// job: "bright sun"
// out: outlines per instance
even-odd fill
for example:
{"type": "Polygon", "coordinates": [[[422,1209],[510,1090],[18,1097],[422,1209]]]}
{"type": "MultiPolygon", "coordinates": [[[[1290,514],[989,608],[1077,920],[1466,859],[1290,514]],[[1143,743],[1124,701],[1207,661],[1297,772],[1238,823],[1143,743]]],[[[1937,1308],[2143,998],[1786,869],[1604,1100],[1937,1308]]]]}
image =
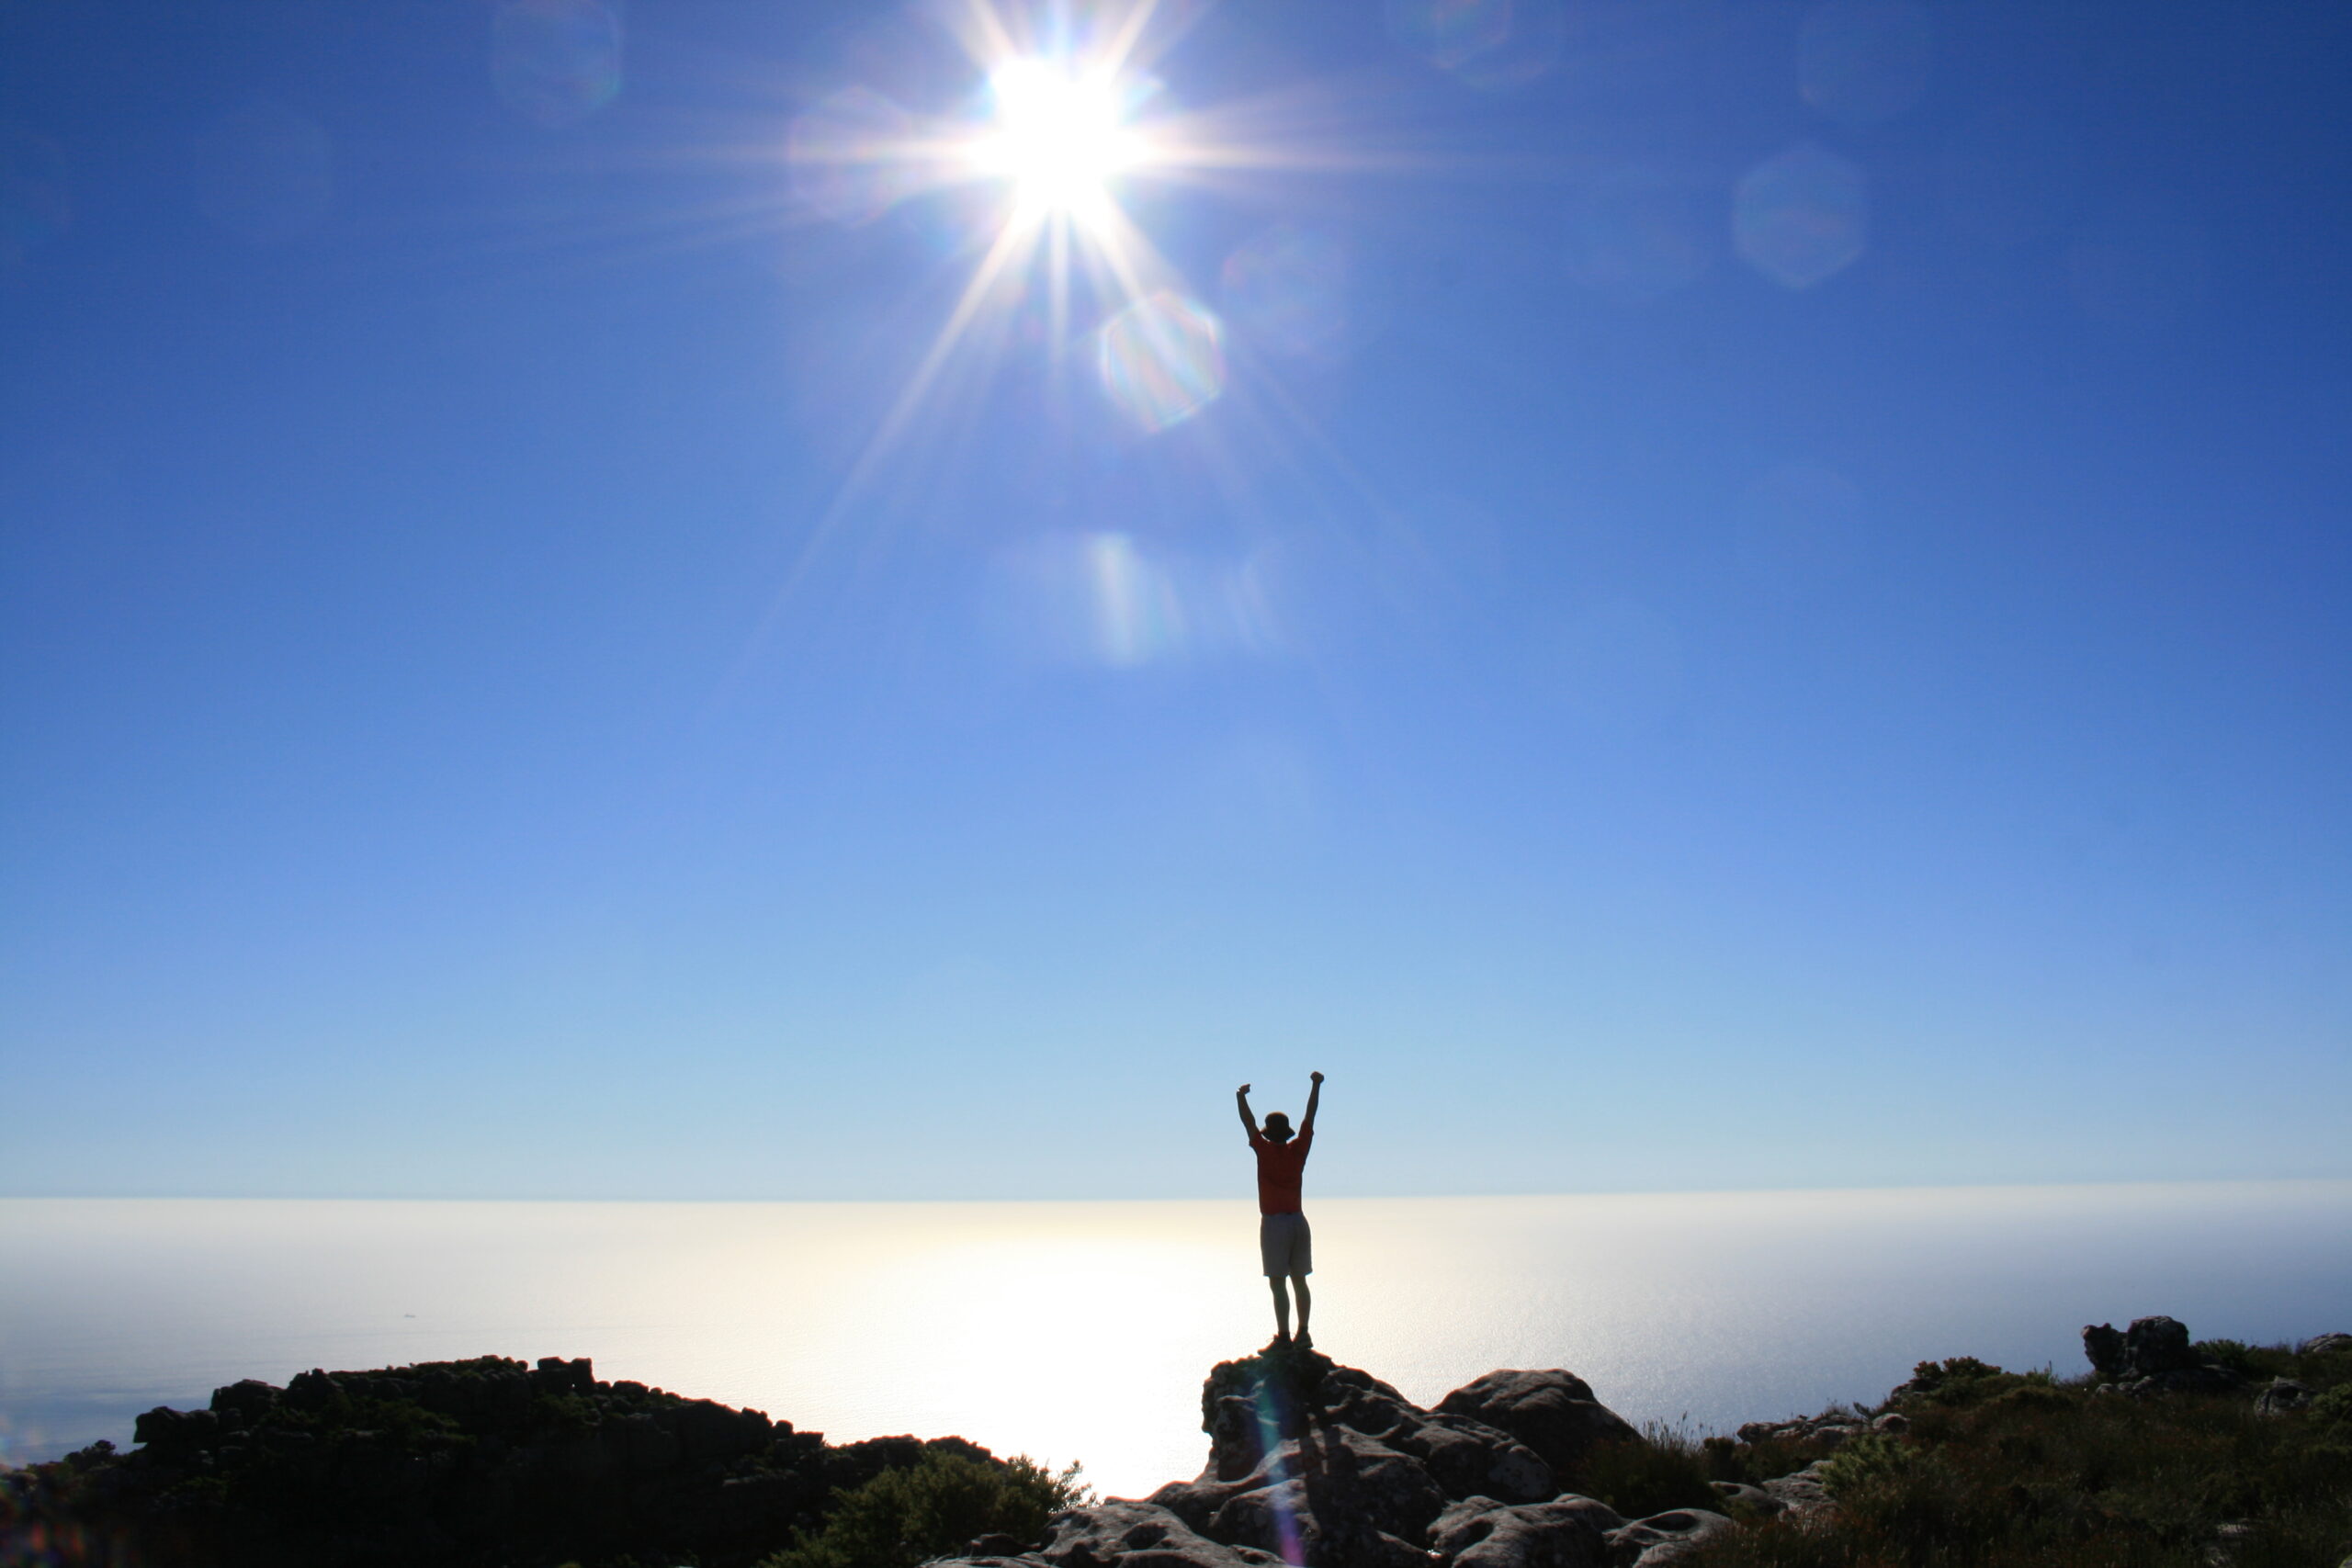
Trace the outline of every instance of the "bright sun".
{"type": "Polygon", "coordinates": [[[1106,210],[1113,179],[1141,163],[1145,150],[1140,137],[1124,123],[1124,106],[1114,83],[1102,76],[1077,75],[1045,60],[1024,58],[1001,67],[989,78],[995,110],[991,126],[972,146],[972,158],[982,173],[1012,182],[1020,206],[1036,215],[1068,215],[1083,220],[1106,210]]]}

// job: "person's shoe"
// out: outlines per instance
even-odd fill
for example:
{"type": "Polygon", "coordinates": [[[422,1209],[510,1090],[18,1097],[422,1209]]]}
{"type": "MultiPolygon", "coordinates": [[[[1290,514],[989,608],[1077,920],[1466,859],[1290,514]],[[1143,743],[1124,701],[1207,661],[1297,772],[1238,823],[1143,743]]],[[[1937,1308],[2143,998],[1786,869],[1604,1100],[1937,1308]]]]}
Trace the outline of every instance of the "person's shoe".
{"type": "Polygon", "coordinates": [[[1297,1334],[1295,1343],[1295,1348],[1305,1349],[1311,1349],[1313,1346],[1312,1336],[1303,1329],[1297,1334]]]}

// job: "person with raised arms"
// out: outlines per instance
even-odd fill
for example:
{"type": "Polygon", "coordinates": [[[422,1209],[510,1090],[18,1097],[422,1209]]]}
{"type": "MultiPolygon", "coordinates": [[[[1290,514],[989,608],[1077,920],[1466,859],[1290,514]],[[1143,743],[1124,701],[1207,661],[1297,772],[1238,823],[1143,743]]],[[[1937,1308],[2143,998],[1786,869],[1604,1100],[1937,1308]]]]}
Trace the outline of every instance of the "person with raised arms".
{"type": "Polygon", "coordinates": [[[1312,1145],[1323,1073],[1310,1073],[1312,1086],[1302,1122],[1295,1137],[1288,1117],[1280,1111],[1267,1113],[1262,1133],[1247,1100],[1252,1086],[1244,1083],[1237,1092],[1238,1110],[1257,1161],[1262,1267],[1273,1298],[1278,1343],[1290,1343],[1290,1294],[1295,1290],[1298,1310],[1298,1346],[1312,1346],[1308,1327],[1311,1301],[1306,1276],[1312,1271],[1311,1234],[1302,1205],[1303,1168],[1312,1145]]]}

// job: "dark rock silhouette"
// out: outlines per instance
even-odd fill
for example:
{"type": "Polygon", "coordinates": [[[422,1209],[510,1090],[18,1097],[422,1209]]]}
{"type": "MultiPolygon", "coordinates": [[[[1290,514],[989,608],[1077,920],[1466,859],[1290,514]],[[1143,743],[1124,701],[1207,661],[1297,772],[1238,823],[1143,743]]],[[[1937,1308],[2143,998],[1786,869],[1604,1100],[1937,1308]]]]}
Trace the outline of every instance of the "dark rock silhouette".
{"type": "MultiPolygon", "coordinates": [[[[484,1359],[353,1372],[305,1371],[281,1388],[250,1380],[217,1389],[207,1410],[155,1409],[139,1417],[135,1452],[100,1443],[58,1462],[0,1473],[0,1561],[48,1540],[107,1540],[115,1560],[259,1568],[522,1568],[695,1561],[709,1568],[748,1568],[825,1520],[838,1492],[940,1451],[996,1462],[962,1438],[888,1438],[839,1446],[762,1414],[596,1377],[588,1360],[484,1359]]],[[[1745,1517],[1835,1518],[1825,1482],[1838,1448],[1862,1436],[1904,1442],[1912,1416],[1992,1380],[2022,1381],[1970,1357],[1923,1364],[1876,1415],[1851,1407],[1739,1428],[1739,1442],[1796,1468],[1758,1484],[1708,1482],[1722,1510],[1680,1506],[1631,1520],[1579,1487],[1606,1491],[1657,1456],[1624,1450],[1643,1438],[1566,1370],[1490,1371],[1425,1410],[1373,1375],[1287,1343],[1213,1368],[1201,1396],[1208,1461],[1195,1479],[1055,1514],[1041,1541],[986,1536],[938,1568],[1666,1568],[1745,1517]]],[[[2205,1361],[2176,1320],[2156,1317],[2085,1330],[2086,1348],[2111,1392],[2141,1395],[2248,1391],[2241,1376],[2205,1361]]],[[[2299,1419],[2331,1376],[2323,1363],[2315,1384],[2276,1379],[2253,1402],[2265,1414],[2299,1419]]],[[[2306,1341],[2304,1357],[2352,1352],[2352,1335],[2306,1341]]]]}
{"type": "Polygon", "coordinates": [[[1394,1387],[1313,1351],[1279,1342],[1257,1355],[1216,1366],[1203,1387],[1203,1425],[1211,1450],[1199,1478],[1163,1486],[1146,1501],[1118,1500],[1055,1516],[1044,1544],[1025,1553],[978,1552],[962,1562],[1001,1568],[1234,1568],[1281,1562],[1313,1568],[1431,1568],[1432,1561],[1498,1568],[1661,1568],[1731,1521],[1713,1512],[1685,1509],[1631,1523],[1597,1500],[1564,1492],[1563,1483],[1602,1444],[1645,1440],[1566,1371],[1492,1372],[1448,1396],[1434,1412],[1410,1404],[1394,1387]]]}
{"type": "Polygon", "coordinates": [[[2203,1362],[2195,1351],[2187,1326],[2170,1316],[2156,1315],[2133,1320],[2120,1334],[2109,1325],[2086,1325],[2083,1331],[2085,1352],[2096,1371],[2121,1393],[2142,1395],[2168,1391],[2228,1392],[2245,1382],[2242,1375],[2216,1363],[2203,1362]]]}
{"type": "Polygon", "coordinates": [[[58,1464],[0,1475],[0,1559],[15,1529],[64,1526],[134,1546],[140,1561],[260,1568],[390,1564],[488,1568],[634,1557],[640,1562],[699,1561],[708,1568],[742,1568],[789,1544],[795,1529],[820,1522],[837,1487],[854,1486],[937,1448],[993,1462],[987,1450],[957,1438],[887,1438],[838,1446],[762,1414],[594,1377],[590,1360],[485,1359],[351,1372],[304,1371],[281,1389],[251,1379],[216,1390],[208,1410],[153,1409],[138,1418],[134,1452],[99,1444],[58,1464]]]}
{"type": "Polygon", "coordinates": [[[1493,1371],[1446,1395],[1438,1407],[1441,1412],[1476,1419],[1512,1434],[1564,1477],[1576,1477],[1585,1456],[1600,1442],[1640,1441],[1640,1435],[1621,1417],[1597,1401],[1586,1382],[1563,1370],[1493,1371]]]}

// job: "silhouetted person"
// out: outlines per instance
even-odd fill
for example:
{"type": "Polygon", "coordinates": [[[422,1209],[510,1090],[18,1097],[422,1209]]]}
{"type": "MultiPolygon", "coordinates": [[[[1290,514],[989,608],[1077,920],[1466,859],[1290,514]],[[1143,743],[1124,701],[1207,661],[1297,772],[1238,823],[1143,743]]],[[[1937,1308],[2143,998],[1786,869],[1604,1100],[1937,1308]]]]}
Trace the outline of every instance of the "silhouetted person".
{"type": "Polygon", "coordinates": [[[1312,1345],[1307,1325],[1312,1305],[1306,1277],[1312,1271],[1310,1230],[1303,1210],[1301,1191],[1304,1165],[1310,1151],[1323,1074],[1318,1071],[1310,1074],[1312,1086],[1303,1122],[1295,1138],[1286,1114],[1277,1111],[1267,1114],[1262,1134],[1247,1100],[1251,1086],[1244,1083],[1237,1092],[1238,1110],[1257,1160],[1262,1264],[1272,1295],[1280,1342],[1289,1342],[1290,1289],[1296,1291],[1300,1347],[1312,1345]]]}

